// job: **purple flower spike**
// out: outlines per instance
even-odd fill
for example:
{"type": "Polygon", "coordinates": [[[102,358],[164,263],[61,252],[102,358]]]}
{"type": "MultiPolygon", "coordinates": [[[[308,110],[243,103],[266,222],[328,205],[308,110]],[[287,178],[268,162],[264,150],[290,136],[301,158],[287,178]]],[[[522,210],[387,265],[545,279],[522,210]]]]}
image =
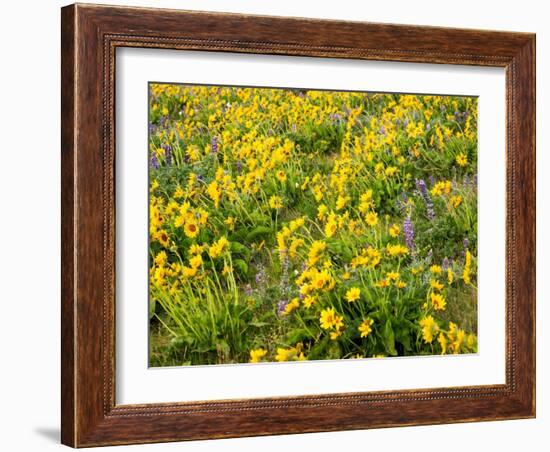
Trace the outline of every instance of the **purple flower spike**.
{"type": "Polygon", "coordinates": [[[414,228],[411,219],[410,215],[405,218],[403,227],[404,231],[405,239],[407,247],[412,251],[414,248],[414,228]]]}
{"type": "Polygon", "coordinates": [[[256,284],[261,285],[265,280],[265,272],[263,268],[264,267],[261,267],[255,277],[256,284]]]}
{"type": "Polygon", "coordinates": [[[450,266],[450,262],[448,258],[446,257],[443,259],[442,266],[443,271],[447,271],[448,270],[450,266]]]}
{"type": "Polygon", "coordinates": [[[159,169],[159,164],[158,159],[155,152],[151,154],[150,165],[155,169],[159,169]]]}
{"type": "Polygon", "coordinates": [[[214,155],[215,154],[218,152],[218,143],[217,138],[215,135],[211,140],[211,151],[214,155]]]}
{"type": "Polygon", "coordinates": [[[431,222],[435,217],[434,206],[429,194],[427,190],[426,183],[423,179],[416,179],[416,185],[425,203],[428,217],[431,222]]]}
{"type": "Polygon", "coordinates": [[[165,152],[165,156],[164,160],[166,165],[169,166],[171,165],[172,159],[171,147],[170,146],[165,144],[166,145],[162,145],[162,149],[163,148],[165,152]]]}

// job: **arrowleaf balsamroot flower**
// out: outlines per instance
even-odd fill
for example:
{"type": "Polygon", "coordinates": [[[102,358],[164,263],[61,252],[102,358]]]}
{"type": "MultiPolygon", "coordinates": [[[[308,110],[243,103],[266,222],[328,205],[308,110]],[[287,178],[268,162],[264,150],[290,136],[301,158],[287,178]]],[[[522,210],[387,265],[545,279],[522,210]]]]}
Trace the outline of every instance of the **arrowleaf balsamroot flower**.
{"type": "Polygon", "coordinates": [[[460,167],[464,167],[468,164],[468,160],[466,154],[465,154],[461,152],[461,153],[458,154],[456,158],[456,162],[460,167]]]}
{"type": "Polygon", "coordinates": [[[440,294],[434,293],[432,292],[430,296],[432,305],[435,310],[445,310],[446,302],[445,298],[440,294]]]}
{"type": "Polygon", "coordinates": [[[372,326],[374,321],[370,318],[367,318],[363,320],[363,322],[359,325],[358,329],[360,333],[360,337],[363,338],[367,337],[372,331],[372,326]]]}
{"type": "Polygon", "coordinates": [[[266,350],[262,348],[257,348],[259,349],[252,349],[250,352],[250,358],[249,362],[252,363],[256,363],[261,362],[267,353],[267,350],[266,350]]]}
{"type": "Polygon", "coordinates": [[[361,293],[360,289],[356,287],[351,287],[346,293],[346,300],[351,303],[356,301],[360,299],[361,293]]]}
{"type": "Polygon", "coordinates": [[[422,332],[423,340],[427,343],[432,343],[434,336],[438,330],[438,326],[433,317],[430,315],[419,321],[419,323],[422,328],[422,332]]]}

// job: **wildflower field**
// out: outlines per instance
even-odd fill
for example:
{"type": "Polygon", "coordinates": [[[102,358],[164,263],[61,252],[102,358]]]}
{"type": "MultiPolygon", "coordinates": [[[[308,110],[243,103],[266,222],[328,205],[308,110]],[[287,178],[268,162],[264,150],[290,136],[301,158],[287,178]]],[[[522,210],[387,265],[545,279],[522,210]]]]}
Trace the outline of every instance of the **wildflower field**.
{"type": "Polygon", "coordinates": [[[169,366],[473,353],[477,352],[477,98],[466,97],[162,84],[149,84],[149,260],[150,366],[169,366]]]}

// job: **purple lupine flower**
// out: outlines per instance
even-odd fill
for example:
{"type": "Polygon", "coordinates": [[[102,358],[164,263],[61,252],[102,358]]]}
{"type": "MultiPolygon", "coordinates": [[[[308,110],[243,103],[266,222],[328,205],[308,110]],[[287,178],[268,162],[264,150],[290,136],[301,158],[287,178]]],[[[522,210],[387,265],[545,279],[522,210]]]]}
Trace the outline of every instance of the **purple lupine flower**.
{"type": "Polygon", "coordinates": [[[442,269],[443,271],[447,271],[448,270],[450,266],[450,262],[448,258],[446,257],[445,257],[442,262],[442,269]]]}
{"type": "Polygon", "coordinates": [[[385,135],[386,133],[385,127],[383,126],[381,126],[379,130],[379,132],[381,135],[385,135]]]}
{"type": "Polygon", "coordinates": [[[237,172],[240,173],[242,170],[242,163],[239,159],[236,163],[237,172]]]}
{"type": "Polygon", "coordinates": [[[467,238],[466,237],[463,241],[463,245],[464,251],[469,247],[469,239],[467,238]]]}
{"type": "Polygon", "coordinates": [[[157,159],[156,153],[152,153],[151,155],[150,164],[154,169],[159,169],[160,165],[159,164],[158,157],[157,159]]]}
{"type": "Polygon", "coordinates": [[[216,154],[218,151],[218,141],[216,136],[213,136],[211,140],[211,150],[212,154],[216,154]]]}
{"type": "Polygon", "coordinates": [[[414,228],[411,219],[410,215],[405,218],[403,226],[406,244],[408,249],[412,251],[414,248],[414,228]]]}
{"type": "Polygon", "coordinates": [[[434,206],[427,189],[425,181],[422,179],[416,179],[416,185],[425,203],[428,217],[432,221],[435,217],[434,206]]]}
{"type": "Polygon", "coordinates": [[[265,278],[265,272],[263,267],[261,267],[255,276],[255,278],[256,284],[260,285],[261,284],[264,282],[265,278]]]}
{"type": "Polygon", "coordinates": [[[429,179],[430,184],[433,185],[435,184],[435,179],[433,175],[430,175],[428,179],[429,179]]]}
{"type": "Polygon", "coordinates": [[[245,287],[245,294],[250,297],[251,296],[253,295],[253,289],[251,285],[249,284],[248,283],[245,287]]]}
{"type": "Polygon", "coordinates": [[[172,156],[171,149],[170,145],[165,144],[161,146],[163,148],[165,152],[164,157],[165,164],[168,166],[170,166],[172,161],[172,156]]]}
{"type": "Polygon", "coordinates": [[[472,186],[475,187],[477,186],[478,180],[478,176],[476,173],[473,177],[472,182],[472,186]]]}

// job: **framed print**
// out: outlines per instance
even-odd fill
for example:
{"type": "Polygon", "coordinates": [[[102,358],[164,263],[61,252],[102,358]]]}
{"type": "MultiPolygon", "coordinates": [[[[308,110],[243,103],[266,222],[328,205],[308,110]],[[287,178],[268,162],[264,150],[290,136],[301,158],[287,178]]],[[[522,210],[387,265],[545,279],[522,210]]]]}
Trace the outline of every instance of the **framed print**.
{"type": "Polygon", "coordinates": [[[78,447],[535,417],[535,38],[533,34],[75,4],[62,9],[62,443],[78,447]]]}

